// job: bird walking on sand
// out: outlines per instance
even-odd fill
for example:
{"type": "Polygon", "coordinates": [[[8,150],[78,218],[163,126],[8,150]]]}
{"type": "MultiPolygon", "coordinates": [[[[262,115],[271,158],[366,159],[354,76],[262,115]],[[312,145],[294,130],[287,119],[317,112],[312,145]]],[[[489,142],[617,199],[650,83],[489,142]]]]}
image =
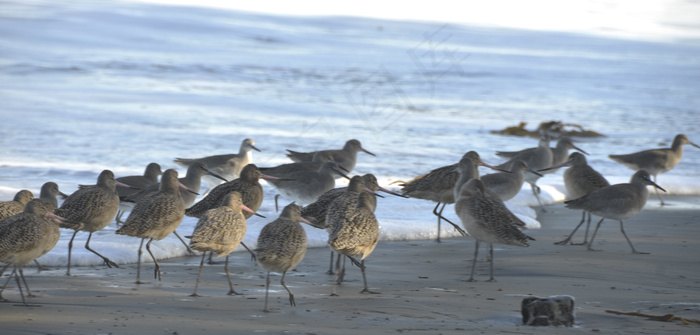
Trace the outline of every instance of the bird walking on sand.
{"type": "MultiPolygon", "coordinates": [[[[462,236],[467,236],[463,229],[454,223],[442,216],[442,212],[447,204],[452,204],[455,202],[454,189],[460,175],[457,169],[459,163],[435,169],[424,175],[418,177],[408,182],[401,184],[402,188],[402,194],[412,198],[430,200],[437,203],[432,213],[437,216],[437,223],[438,227],[437,234],[437,242],[440,242],[440,234],[441,220],[444,220],[451,224],[462,236]],[[438,209],[442,203],[442,206],[438,212],[438,209]]],[[[476,166],[485,166],[494,169],[498,169],[483,162],[478,154],[474,151],[469,151],[462,156],[462,159],[467,158],[471,159],[476,166]]],[[[470,178],[465,179],[478,178],[478,169],[472,169],[470,178]]]]}
{"type": "Polygon", "coordinates": [[[640,252],[635,249],[624,230],[623,221],[637,215],[643,208],[648,198],[649,192],[647,186],[651,185],[665,192],[666,191],[650,179],[650,174],[645,170],[640,170],[633,175],[629,183],[616,184],[598,189],[580,198],[564,202],[567,208],[584,210],[598,216],[603,217],[597,224],[588,246],[588,250],[592,250],[593,241],[602,222],[607,218],[620,221],[620,229],[630,246],[633,254],[649,254],[646,252],[640,252]]]}
{"type": "MultiPolygon", "coordinates": [[[[563,177],[568,199],[571,200],[580,198],[598,189],[605,187],[610,186],[609,182],[598,172],[588,165],[585,156],[579,153],[575,152],[569,156],[569,160],[559,165],[554,166],[545,170],[557,169],[566,166],[570,166],[564,172],[563,177]]],[[[567,238],[554,244],[564,245],[569,243],[578,245],[587,244],[588,233],[591,220],[591,216],[590,212],[583,211],[581,220],[567,238]],[[574,234],[584,222],[586,218],[586,213],[588,213],[588,217],[585,235],[583,243],[572,243],[571,240],[574,234]]]]}
{"type": "Polygon", "coordinates": [[[489,244],[490,273],[490,281],[495,281],[493,274],[493,243],[525,247],[529,246],[528,240],[535,240],[520,231],[526,225],[509,211],[500,199],[486,195],[486,189],[482,181],[477,179],[470,179],[460,190],[460,194],[455,205],[455,210],[467,232],[476,240],[474,256],[469,281],[474,281],[474,275],[479,245],[481,241],[489,244]]]}
{"type": "MultiPolygon", "coordinates": [[[[553,154],[552,150],[549,146],[549,136],[543,135],[540,139],[537,147],[532,150],[524,150],[513,156],[506,162],[498,166],[499,168],[506,169],[510,169],[512,164],[517,160],[522,160],[527,164],[529,168],[535,171],[551,167],[553,160],[553,154]]],[[[543,204],[539,196],[540,189],[536,184],[541,175],[530,173],[526,173],[524,177],[526,182],[530,184],[532,191],[536,198],[540,207],[544,210],[543,204]]]]}
{"type": "Polygon", "coordinates": [[[179,188],[185,186],[180,184],[177,178],[178,174],[174,169],[168,169],[162,174],[160,185],[160,190],[157,192],[141,199],[137,202],[123,226],[115,232],[118,234],[142,238],[138,251],[137,284],[141,284],[140,275],[142,249],[145,239],[149,239],[146,244],[146,248],[155,263],[154,275],[160,282],[161,278],[160,265],[150,249],[150,246],[153,240],[161,240],[174,232],[181,222],[184,216],[185,210],[185,206],[179,188]]]}
{"type": "Polygon", "coordinates": [[[34,199],[27,204],[22,212],[0,222],[0,262],[7,264],[0,272],[0,276],[10,265],[14,268],[9,278],[0,291],[0,301],[7,301],[1,295],[14,274],[18,287],[24,305],[28,305],[25,300],[20,281],[21,277],[29,297],[33,297],[22,271],[24,265],[49,252],[58,242],[60,235],[60,230],[56,220],[64,220],[53,213],[54,206],[39,199],[34,199]]]}
{"type": "Polygon", "coordinates": [[[0,221],[8,217],[21,213],[24,209],[27,203],[34,199],[32,192],[28,190],[21,190],[15,194],[13,200],[0,202],[0,221]]]}
{"type": "MultiPolygon", "coordinates": [[[[626,166],[634,171],[645,170],[652,176],[655,183],[658,175],[671,170],[680,162],[683,154],[683,145],[688,144],[700,149],[698,145],[690,141],[686,135],[682,134],[678,134],[674,139],[671,148],[665,148],[651,149],[624,155],[608,155],[611,159],[626,166]]],[[[660,201],[662,206],[666,205],[658,192],[655,188],[655,192],[660,201]]]]}
{"type": "Polygon", "coordinates": [[[82,223],[84,225],[79,229],[75,229],[68,246],[68,262],[66,275],[70,275],[71,263],[71,258],[73,241],[78,231],[85,231],[89,233],[85,246],[86,249],[103,259],[106,265],[110,268],[119,266],[114,262],[90,248],[89,244],[93,233],[104,228],[114,219],[119,207],[119,197],[116,190],[116,185],[127,187],[131,186],[116,181],[115,177],[112,171],[108,170],[103,170],[97,178],[97,184],[93,187],[82,188],[70,195],[55,212],[58,215],[69,221],[82,223]]]}
{"type": "Polygon", "coordinates": [[[305,256],[307,248],[307,236],[300,222],[310,223],[301,216],[299,206],[293,203],[291,203],[284,208],[277,219],[267,224],[261,231],[258,237],[256,250],[256,262],[267,272],[264,312],[269,312],[268,307],[268,300],[270,280],[270,272],[275,272],[283,274],[280,281],[282,286],[286,289],[289,295],[289,301],[291,306],[296,306],[294,295],[286,285],[284,281],[286,273],[298,265],[305,256]]]}
{"type": "Polygon", "coordinates": [[[47,182],[42,185],[40,192],[40,199],[53,205],[54,208],[58,208],[58,200],[57,198],[59,195],[64,199],[69,196],[60,191],[58,185],[54,182],[47,182]]]}
{"type": "MultiPolygon", "coordinates": [[[[347,256],[351,261],[361,269],[364,285],[364,289],[359,293],[379,293],[369,289],[366,278],[365,258],[369,256],[377,246],[379,235],[379,224],[374,214],[376,199],[372,199],[375,195],[365,192],[360,192],[355,208],[347,208],[342,214],[335,219],[330,219],[333,212],[329,211],[329,218],[327,221],[332,229],[329,234],[329,239],[328,244],[332,250],[339,254],[347,256]],[[359,256],[360,261],[356,260],[359,256]]],[[[337,265],[333,290],[331,296],[337,296],[336,290],[339,283],[339,276],[340,270],[337,265]]]]}
{"type": "Polygon", "coordinates": [[[316,153],[320,152],[330,154],[334,162],[338,163],[341,167],[349,172],[352,172],[357,162],[357,153],[361,151],[373,156],[377,156],[363,148],[359,140],[353,139],[346,142],[343,148],[339,150],[327,150],[308,152],[298,152],[287,149],[288,152],[287,156],[294,162],[307,162],[312,161],[316,153]]]}
{"type": "MultiPolygon", "coordinates": [[[[238,178],[243,168],[252,162],[252,150],[261,151],[255,146],[255,142],[251,138],[247,138],[242,141],[238,154],[232,154],[217,155],[191,159],[183,158],[176,158],[174,162],[186,168],[196,161],[200,161],[206,165],[210,171],[228,180],[233,180],[238,178]]],[[[212,176],[205,175],[204,179],[208,186],[206,194],[217,185],[223,182],[212,176]]]]}
{"type": "Polygon", "coordinates": [[[211,209],[205,212],[198,221],[190,238],[190,247],[195,250],[203,252],[195,287],[191,296],[199,296],[197,292],[203,267],[207,252],[210,254],[215,254],[219,257],[226,256],[225,266],[225,270],[230,289],[227,295],[240,294],[234,290],[228,267],[229,255],[242,241],[246,233],[247,228],[246,223],[246,219],[241,211],[244,210],[250,213],[254,213],[251,209],[244,205],[240,193],[233,191],[225,196],[220,207],[211,209]]]}

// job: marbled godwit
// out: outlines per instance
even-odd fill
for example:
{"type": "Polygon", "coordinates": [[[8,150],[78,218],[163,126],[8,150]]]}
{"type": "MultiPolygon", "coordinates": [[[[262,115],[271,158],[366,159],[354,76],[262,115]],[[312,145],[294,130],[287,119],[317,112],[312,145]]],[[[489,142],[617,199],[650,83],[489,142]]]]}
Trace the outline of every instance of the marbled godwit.
{"type": "MultiPolygon", "coordinates": [[[[588,165],[585,156],[579,153],[575,152],[569,156],[569,160],[559,165],[544,170],[557,169],[566,166],[570,167],[564,171],[563,177],[568,199],[571,200],[580,198],[598,189],[605,187],[610,186],[609,182],[598,172],[588,165]]],[[[555,243],[561,245],[569,243],[574,244],[587,244],[587,238],[592,214],[588,213],[588,217],[586,231],[583,243],[571,243],[571,239],[575,233],[584,222],[586,218],[586,211],[583,211],[581,220],[578,224],[566,239],[555,243]]]]}
{"type": "Polygon", "coordinates": [[[279,193],[286,198],[293,201],[298,204],[302,205],[314,202],[320,195],[335,187],[335,174],[348,178],[342,171],[338,163],[334,162],[326,162],[316,171],[304,171],[302,170],[282,175],[275,175],[281,179],[275,180],[268,180],[268,183],[278,190],[279,193]]]}
{"type": "Polygon", "coordinates": [[[118,265],[109,259],[89,247],[89,243],[93,233],[104,228],[114,219],[119,207],[119,197],[116,190],[117,184],[126,187],[130,186],[116,181],[113,172],[109,170],[104,170],[99,175],[95,186],[80,189],[68,196],[59,208],[55,210],[56,214],[72,222],[78,222],[83,224],[82,228],[75,230],[68,246],[68,262],[66,275],[70,275],[72,246],[74,238],[79,231],[85,231],[89,233],[85,246],[86,249],[103,259],[105,263],[108,267],[118,267],[118,265]]]}
{"type": "MultiPolygon", "coordinates": [[[[209,170],[227,180],[233,180],[239,178],[240,173],[244,167],[252,162],[252,150],[261,151],[255,147],[255,143],[252,139],[248,138],[242,141],[238,154],[230,154],[210,156],[192,159],[180,158],[176,158],[174,162],[184,167],[189,167],[193,162],[198,161],[205,163],[209,170]]],[[[206,194],[217,185],[223,183],[219,180],[205,175],[204,178],[208,185],[208,190],[204,193],[206,194]]]]}
{"type": "MultiPolygon", "coordinates": [[[[537,147],[532,150],[524,150],[515,155],[506,162],[497,167],[509,170],[514,161],[521,160],[528,164],[529,168],[535,171],[551,167],[553,160],[553,155],[552,150],[549,146],[549,136],[543,135],[540,139],[537,147]]],[[[541,175],[537,175],[532,173],[526,173],[524,176],[526,182],[530,183],[533,194],[535,195],[539,205],[544,210],[543,204],[539,196],[540,190],[536,184],[541,175]]]]}
{"type": "Polygon", "coordinates": [[[625,232],[623,226],[623,221],[636,215],[642,210],[648,198],[649,192],[646,186],[650,185],[662,190],[666,191],[650,179],[650,174],[645,170],[640,170],[633,175],[629,183],[618,184],[605,187],[596,190],[580,198],[564,202],[567,208],[584,210],[598,216],[603,217],[597,224],[590,242],[588,244],[588,250],[593,250],[592,245],[596,234],[603,220],[607,218],[620,221],[620,230],[632,249],[632,253],[639,254],[648,254],[645,252],[640,252],[635,249],[625,232]]]}
{"type": "Polygon", "coordinates": [[[268,312],[268,299],[270,280],[270,272],[282,273],[281,284],[287,291],[289,295],[289,301],[291,306],[296,306],[294,296],[285,284],[284,280],[287,272],[299,264],[305,255],[307,247],[307,239],[305,231],[299,222],[302,221],[308,223],[300,214],[300,208],[296,204],[292,203],[285,207],[279,217],[275,220],[267,224],[260,232],[255,250],[257,263],[267,272],[266,283],[265,306],[263,311],[268,312]]]}
{"type": "Polygon", "coordinates": [[[211,209],[205,212],[198,221],[191,237],[190,248],[203,252],[196,283],[192,296],[199,296],[197,292],[203,267],[207,252],[211,254],[217,253],[217,257],[226,256],[225,269],[230,288],[228,295],[240,294],[234,290],[228,267],[229,255],[242,241],[246,233],[247,228],[246,223],[246,219],[243,214],[242,210],[252,213],[255,213],[243,204],[241,194],[235,191],[226,195],[222,201],[221,206],[217,208],[211,209]]]}
{"type": "Polygon", "coordinates": [[[474,281],[474,275],[479,245],[481,241],[489,244],[490,274],[490,281],[495,281],[493,274],[493,243],[529,247],[528,240],[535,240],[519,230],[526,225],[509,211],[500,199],[485,195],[486,189],[482,181],[477,179],[470,179],[460,190],[460,195],[455,204],[455,210],[467,232],[476,239],[474,256],[469,282],[474,281]]]}
{"type": "Polygon", "coordinates": [[[0,221],[11,216],[21,213],[24,209],[26,204],[30,201],[34,199],[32,192],[28,190],[21,190],[15,194],[13,200],[0,202],[0,221]]]}
{"type": "MultiPolygon", "coordinates": [[[[686,135],[682,134],[678,134],[674,139],[671,148],[665,148],[651,149],[624,155],[608,155],[611,159],[626,166],[635,171],[644,169],[652,176],[655,183],[658,175],[671,170],[680,162],[683,154],[683,145],[688,144],[700,148],[698,145],[690,141],[686,135]]],[[[655,188],[656,194],[662,205],[666,205],[658,192],[655,188]]]]}
{"type": "MultiPolygon", "coordinates": [[[[455,202],[454,190],[455,184],[459,178],[458,163],[435,169],[424,175],[420,176],[409,182],[401,184],[402,188],[402,193],[408,197],[433,201],[437,203],[432,213],[437,216],[438,222],[437,241],[440,242],[440,234],[441,218],[449,223],[464,236],[467,236],[466,232],[460,227],[442,216],[442,212],[447,204],[451,204],[455,202]],[[438,212],[438,207],[442,206],[438,212]]],[[[477,152],[471,151],[464,154],[462,159],[467,158],[472,160],[474,164],[496,169],[496,168],[483,162],[477,152]]],[[[471,178],[478,178],[478,170],[474,169],[471,178]]]]}
{"type": "Polygon", "coordinates": [[[485,175],[480,178],[487,189],[493,192],[503,201],[509,200],[516,196],[522,188],[524,181],[524,174],[527,172],[537,175],[542,176],[540,173],[528,167],[527,163],[521,160],[516,160],[511,165],[510,172],[501,172],[485,175]]]}
{"type": "MultiPolygon", "coordinates": [[[[363,148],[359,140],[353,139],[346,142],[342,150],[324,150],[319,152],[329,153],[332,156],[334,161],[349,172],[353,170],[356,165],[357,159],[357,153],[361,151],[373,156],[377,156],[363,148]]],[[[309,152],[297,152],[288,149],[287,157],[296,162],[307,162],[312,160],[315,154],[320,151],[309,152]]]]}
{"type": "Polygon", "coordinates": [[[181,222],[184,216],[185,210],[185,206],[178,188],[181,186],[177,178],[177,171],[168,168],[163,174],[161,178],[160,187],[159,191],[143,198],[137,202],[123,226],[115,232],[118,234],[142,238],[138,252],[137,284],[141,284],[140,277],[141,257],[143,244],[145,239],[149,239],[146,245],[146,248],[155,263],[154,275],[160,282],[161,278],[160,266],[150,249],[150,245],[153,240],[161,240],[174,232],[181,222]]]}
{"type": "Polygon", "coordinates": [[[61,195],[60,196],[65,199],[69,196],[62,192],[61,192],[57,184],[53,182],[47,182],[42,185],[40,192],[40,199],[53,205],[54,208],[58,208],[58,201],[57,196],[61,195]]]}
{"type": "Polygon", "coordinates": [[[36,199],[29,202],[25,207],[23,212],[6,219],[0,222],[0,262],[7,264],[0,272],[0,276],[9,265],[14,267],[13,271],[8,280],[0,291],[0,301],[7,301],[1,296],[13,274],[15,276],[23,304],[27,306],[19,279],[20,276],[24,283],[29,297],[34,296],[31,292],[22,271],[23,266],[50,251],[58,242],[60,235],[60,230],[56,220],[64,220],[51,212],[55,207],[51,204],[36,199]]]}
{"type": "MultiPolygon", "coordinates": [[[[116,188],[119,195],[120,199],[124,199],[141,191],[149,187],[150,186],[158,183],[158,177],[163,174],[161,167],[158,163],[152,162],[147,165],[143,175],[135,175],[119,177],[115,179],[122,183],[132,186],[131,188],[119,187],[116,188]]],[[[133,203],[120,202],[120,208],[117,214],[116,219],[117,224],[122,223],[121,218],[125,211],[130,211],[133,207],[133,203]]]]}
{"type": "MultiPolygon", "coordinates": [[[[364,261],[372,252],[375,248],[378,242],[379,230],[379,224],[374,214],[375,207],[372,204],[372,197],[375,195],[365,192],[360,192],[356,206],[345,211],[343,216],[334,221],[327,220],[332,230],[329,234],[329,239],[328,243],[331,249],[340,254],[347,256],[353,263],[361,268],[364,284],[364,289],[359,293],[379,293],[370,290],[367,284],[364,261]],[[360,262],[355,258],[360,256],[360,262]]],[[[336,276],[333,289],[332,296],[336,296],[336,289],[339,284],[339,268],[336,266],[336,276]]],[[[329,219],[331,215],[331,211],[329,209],[329,219]]]]}

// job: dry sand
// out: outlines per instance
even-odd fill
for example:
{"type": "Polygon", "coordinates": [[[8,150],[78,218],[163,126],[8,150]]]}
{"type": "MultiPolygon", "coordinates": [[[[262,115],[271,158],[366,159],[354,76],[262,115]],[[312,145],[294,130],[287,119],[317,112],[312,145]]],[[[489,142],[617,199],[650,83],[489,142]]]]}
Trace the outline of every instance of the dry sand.
{"type": "MultiPolygon", "coordinates": [[[[431,241],[381,242],[366,262],[369,286],[381,294],[360,294],[362,283],[359,269],[350,265],[346,279],[335,297],[330,296],[333,276],[327,275],[329,248],[311,248],[297,270],[287,274],[286,283],[295,294],[297,306],[292,308],[276,274],[272,279],[269,314],[262,312],[264,300],[264,272],[253,263],[247,253],[235,253],[231,259],[231,270],[236,289],[244,296],[227,296],[228,287],[222,265],[206,265],[199,292],[203,297],[191,298],[200,257],[196,256],[163,260],[163,281],[134,285],[136,264],[129,264],[117,269],[98,267],[76,268],[73,276],[66,278],[64,268],[38,273],[30,266],[24,272],[33,291],[43,295],[29,300],[42,307],[22,307],[16,286],[10,285],[3,295],[12,302],[0,303],[0,334],[185,334],[208,333],[374,334],[379,333],[406,334],[549,334],[572,333],[613,334],[700,334],[700,324],[683,325],[680,321],[660,322],[641,317],[609,314],[606,310],[662,315],[671,314],[689,319],[700,320],[700,197],[666,197],[672,205],[661,207],[652,195],[646,210],[625,223],[626,232],[638,250],[652,253],[648,255],[633,255],[616,222],[605,220],[593,246],[603,251],[587,251],[584,246],[559,246],[552,243],[564,238],[579,220],[580,212],[566,209],[560,204],[546,207],[549,212],[539,215],[543,228],[527,232],[536,239],[529,248],[498,246],[495,252],[495,282],[488,282],[487,251],[482,247],[477,265],[477,282],[467,282],[475,242],[468,238],[447,239],[440,243],[431,241]],[[575,297],[577,324],[574,328],[521,326],[520,303],[526,295],[548,296],[560,294],[575,297]]],[[[151,278],[153,263],[143,265],[143,278],[151,278]]]]}

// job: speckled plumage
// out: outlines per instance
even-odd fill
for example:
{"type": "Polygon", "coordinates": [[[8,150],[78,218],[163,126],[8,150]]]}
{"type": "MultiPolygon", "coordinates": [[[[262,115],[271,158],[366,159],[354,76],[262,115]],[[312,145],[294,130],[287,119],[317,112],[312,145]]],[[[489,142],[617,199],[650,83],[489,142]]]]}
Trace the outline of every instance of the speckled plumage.
{"type": "Polygon", "coordinates": [[[459,197],[455,205],[455,210],[467,232],[476,240],[475,250],[471,273],[469,281],[473,281],[476,261],[480,242],[490,243],[491,263],[490,281],[493,281],[493,243],[495,243],[525,247],[529,245],[528,240],[534,240],[519,230],[526,225],[509,211],[500,199],[486,194],[486,189],[482,181],[477,179],[471,179],[461,188],[459,197]]]}
{"type": "MultiPolygon", "coordinates": [[[[316,201],[306,206],[301,209],[301,215],[310,222],[312,226],[321,229],[326,229],[326,218],[328,210],[332,202],[345,192],[349,187],[340,187],[338,188],[334,188],[321,195],[316,201]]],[[[380,188],[376,178],[373,174],[366,174],[361,177],[365,187],[374,192],[380,188]]]]}
{"type": "Polygon", "coordinates": [[[358,152],[362,151],[375,157],[375,155],[363,148],[359,140],[353,139],[346,142],[343,148],[339,150],[327,150],[308,152],[300,152],[289,150],[287,155],[293,162],[307,162],[312,161],[315,154],[319,152],[330,154],[333,158],[334,161],[349,172],[353,170],[356,165],[358,152]]]}
{"type": "Polygon", "coordinates": [[[282,273],[281,284],[288,291],[290,304],[295,307],[294,296],[284,283],[286,272],[292,269],[299,264],[306,254],[307,246],[307,237],[303,228],[300,223],[302,219],[299,206],[293,203],[285,207],[279,217],[275,220],[267,224],[260,232],[255,250],[257,263],[267,272],[265,306],[263,311],[268,311],[268,298],[270,278],[270,272],[282,273]]]}
{"type": "MultiPolygon", "coordinates": [[[[263,199],[263,189],[259,182],[261,174],[256,165],[252,164],[248,164],[241,172],[239,178],[217,186],[210,191],[204,198],[186,210],[185,215],[192,217],[200,218],[206,211],[220,206],[225,196],[232,192],[236,192],[240,193],[243,204],[253,211],[257,211],[261,206],[263,199]]],[[[253,213],[243,212],[246,219],[250,218],[253,213]]]]}
{"type": "Polygon", "coordinates": [[[34,199],[32,192],[28,190],[21,190],[15,194],[13,200],[0,202],[0,221],[11,216],[21,213],[24,209],[27,203],[34,199]]]}

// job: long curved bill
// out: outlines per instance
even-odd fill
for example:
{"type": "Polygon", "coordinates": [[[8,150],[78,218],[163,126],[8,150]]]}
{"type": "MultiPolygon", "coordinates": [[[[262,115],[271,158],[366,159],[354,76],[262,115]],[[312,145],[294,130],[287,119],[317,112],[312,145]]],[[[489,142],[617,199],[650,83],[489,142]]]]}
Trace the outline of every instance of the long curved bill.
{"type": "Polygon", "coordinates": [[[179,188],[186,190],[186,191],[196,195],[198,195],[200,194],[196,192],[188,188],[188,187],[181,183],[178,183],[179,188]]]}
{"type": "Polygon", "coordinates": [[[213,172],[209,171],[208,170],[207,174],[224,181],[224,182],[228,182],[228,180],[227,180],[221,176],[213,172]]]}
{"type": "Polygon", "coordinates": [[[407,196],[400,194],[394,192],[384,188],[380,186],[379,185],[379,190],[386,193],[397,196],[404,198],[408,198],[407,196]]]}
{"type": "Polygon", "coordinates": [[[574,149],[586,155],[590,155],[587,152],[580,148],[575,146],[573,146],[573,150],[574,149]]]}
{"type": "Polygon", "coordinates": [[[264,174],[261,173],[260,178],[265,180],[284,181],[291,181],[296,179],[290,178],[282,178],[264,174]]]}
{"type": "Polygon", "coordinates": [[[346,174],[339,170],[342,169],[346,171],[348,171],[341,166],[339,164],[339,169],[334,167],[331,167],[331,169],[341,176],[349,180],[352,179],[346,175],[346,174]]]}
{"type": "Polygon", "coordinates": [[[548,168],[540,169],[537,171],[541,172],[558,169],[564,167],[568,166],[573,162],[572,160],[568,160],[563,163],[555,166],[548,167],[548,168]]]}
{"type": "Polygon", "coordinates": [[[252,214],[258,216],[262,218],[267,218],[264,216],[259,214],[248,207],[242,204],[241,206],[242,210],[243,210],[252,214]]]}
{"type": "MultiPolygon", "coordinates": [[[[132,189],[141,190],[141,188],[136,187],[117,181],[116,182],[115,186],[126,188],[132,189]]],[[[59,194],[63,195],[62,193],[59,194]]]]}
{"type": "Polygon", "coordinates": [[[501,169],[499,168],[488,164],[483,162],[482,162],[478,165],[483,166],[484,166],[500,172],[503,172],[510,173],[512,172],[507,170],[501,169]]]}

